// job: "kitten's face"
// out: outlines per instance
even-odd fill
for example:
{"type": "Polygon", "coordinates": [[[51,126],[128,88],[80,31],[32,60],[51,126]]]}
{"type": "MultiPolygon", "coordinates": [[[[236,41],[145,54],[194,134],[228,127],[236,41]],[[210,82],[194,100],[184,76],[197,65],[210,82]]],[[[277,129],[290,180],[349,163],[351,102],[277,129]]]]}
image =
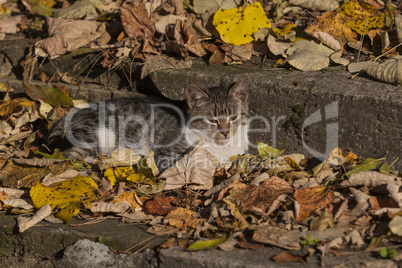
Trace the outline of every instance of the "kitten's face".
{"type": "Polygon", "coordinates": [[[187,101],[190,108],[189,119],[191,129],[197,131],[199,135],[219,145],[223,145],[227,144],[231,137],[237,133],[239,126],[247,124],[249,119],[248,103],[247,99],[248,95],[248,81],[244,76],[234,85],[228,93],[222,90],[210,90],[209,95],[194,85],[189,86],[186,91],[187,95],[187,101]]]}

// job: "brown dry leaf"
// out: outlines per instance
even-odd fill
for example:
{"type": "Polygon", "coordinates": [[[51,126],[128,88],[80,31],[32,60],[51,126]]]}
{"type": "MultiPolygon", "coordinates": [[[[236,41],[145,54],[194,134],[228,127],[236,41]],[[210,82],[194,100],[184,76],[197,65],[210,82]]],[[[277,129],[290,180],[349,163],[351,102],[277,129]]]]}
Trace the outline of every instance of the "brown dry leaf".
{"type": "Polygon", "coordinates": [[[338,1],[334,0],[290,0],[288,4],[298,6],[305,8],[310,9],[314,11],[316,10],[323,11],[336,10],[339,6],[339,5],[338,1]]]}
{"type": "Polygon", "coordinates": [[[238,237],[240,238],[240,242],[237,245],[241,248],[246,249],[257,250],[265,246],[261,243],[254,243],[247,241],[243,234],[244,233],[240,233],[238,237]]]}
{"type": "Polygon", "coordinates": [[[166,222],[170,225],[185,231],[186,233],[189,229],[190,228],[195,229],[197,224],[201,221],[205,220],[201,218],[195,218],[195,212],[188,209],[179,207],[179,208],[169,212],[167,216],[164,217],[165,222],[166,222]]]}
{"type": "Polygon", "coordinates": [[[392,58],[380,64],[374,64],[370,66],[366,69],[367,74],[368,74],[378,80],[386,82],[393,84],[401,85],[402,83],[402,59],[392,58]]]}
{"type": "MultiPolygon", "coordinates": [[[[58,162],[41,167],[27,164],[19,164],[14,160],[10,160],[4,168],[0,170],[0,180],[4,186],[9,186],[17,188],[22,187],[30,187],[37,181],[38,181],[50,173],[57,175],[62,173],[68,169],[73,168],[72,164],[68,161],[58,162]]],[[[50,158],[45,160],[51,160],[50,158]]]]}
{"type": "Polygon", "coordinates": [[[126,202],[131,206],[131,210],[134,212],[137,207],[139,208],[143,205],[143,201],[147,200],[147,198],[137,196],[135,191],[131,191],[133,192],[124,192],[117,197],[117,198],[110,202],[113,204],[115,203],[126,202]]]}
{"type": "Polygon", "coordinates": [[[160,176],[162,178],[166,178],[166,185],[165,190],[170,190],[180,188],[185,185],[190,184],[196,184],[203,185],[208,181],[212,179],[216,168],[219,164],[219,160],[217,159],[209,152],[203,147],[205,141],[201,140],[193,150],[187,154],[181,159],[175,163],[172,167],[163,172],[160,176]]]}
{"type": "Polygon", "coordinates": [[[186,16],[182,15],[178,15],[171,14],[164,16],[159,19],[155,22],[155,27],[157,32],[164,34],[166,33],[166,27],[170,24],[175,24],[177,19],[178,20],[184,21],[186,20],[186,16]]]}
{"type": "Polygon", "coordinates": [[[160,236],[166,236],[175,234],[181,231],[177,228],[173,226],[161,225],[162,224],[157,224],[151,227],[146,230],[149,234],[150,233],[160,236]]]}
{"type": "Polygon", "coordinates": [[[175,246],[176,242],[176,238],[173,237],[159,245],[157,249],[157,252],[159,252],[164,249],[169,248],[171,248],[175,246]]]}
{"type": "Polygon", "coordinates": [[[63,7],[58,9],[53,9],[55,14],[54,17],[57,18],[81,20],[95,20],[99,18],[99,13],[103,11],[105,7],[101,0],[77,0],[67,7],[63,7]]]}
{"type": "Polygon", "coordinates": [[[0,20],[0,33],[13,34],[15,34],[21,30],[20,27],[21,24],[25,24],[27,22],[27,18],[25,16],[21,15],[16,15],[18,16],[13,16],[9,18],[5,18],[0,20]]]}
{"type": "Polygon", "coordinates": [[[389,197],[381,197],[371,196],[369,200],[370,205],[373,211],[375,212],[383,208],[399,208],[399,206],[397,202],[393,199],[389,197]]]}
{"type": "Polygon", "coordinates": [[[285,54],[286,50],[290,48],[292,44],[291,42],[282,42],[278,40],[274,36],[270,34],[267,39],[267,45],[271,53],[277,56],[285,56],[285,54]]]}
{"type": "Polygon", "coordinates": [[[309,217],[315,211],[319,209],[325,208],[327,205],[331,203],[334,197],[334,191],[332,187],[307,187],[309,188],[304,188],[300,190],[295,191],[294,197],[298,202],[300,206],[300,210],[296,219],[297,221],[301,221],[309,217]]]}
{"type": "Polygon", "coordinates": [[[19,232],[23,232],[42,220],[51,214],[52,210],[49,204],[45,204],[38,210],[32,218],[20,217],[18,218],[18,222],[19,232]]]}
{"type": "Polygon", "coordinates": [[[231,197],[237,201],[241,202],[241,208],[242,212],[251,210],[253,208],[258,208],[265,212],[269,207],[274,200],[279,196],[283,194],[289,193],[293,190],[286,181],[280,178],[276,177],[272,177],[267,179],[261,184],[259,186],[252,184],[243,189],[231,190],[231,197]]]}
{"type": "MultiPolygon", "coordinates": [[[[197,56],[200,57],[204,56],[206,53],[202,45],[196,36],[192,33],[187,25],[184,21],[180,20],[176,20],[174,27],[168,27],[166,31],[166,35],[170,38],[175,40],[176,41],[178,45],[182,46],[187,50],[197,56]]],[[[182,55],[182,52],[178,55],[185,56],[187,55],[182,55]]]]}
{"type": "Polygon", "coordinates": [[[310,223],[310,230],[316,231],[320,232],[325,230],[325,229],[334,227],[333,217],[332,213],[331,215],[328,211],[325,211],[323,214],[318,217],[314,218],[310,223]]]}
{"type": "Polygon", "coordinates": [[[164,195],[156,195],[153,199],[145,203],[145,206],[150,214],[157,215],[165,215],[175,208],[171,205],[169,199],[164,195]]]}
{"type": "Polygon", "coordinates": [[[123,26],[125,31],[129,37],[135,40],[144,40],[148,36],[153,36],[156,30],[154,24],[150,19],[148,15],[147,11],[143,2],[139,0],[135,0],[133,1],[125,1],[120,9],[121,13],[121,18],[123,26]]]}
{"type": "Polygon", "coordinates": [[[91,205],[90,210],[94,213],[111,213],[109,212],[118,213],[122,213],[130,209],[130,207],[132,207],[129,202],[125,201],[121,202],[114,202],[110,203],[106,202],[92,202],[91,205]]]}
{"type": "Polygon", "coordinates": [[[177,59],[173,57],[170,57],[166,55],[154,55],[147,57],[145,62],[141,70],[141,80],[149,74],[159,70],[168,69],[186,69],[191,67],[192,65],[192,61],[190,60],[185,60],[177,59]]]}
{"type": "Polygon", "coordinates": [[[272,257],[272,258],[276,263],[293,262],[299,262],[303,264],[305,264],[307,263],[305,259],[305,257],[295,255],[289,252],[284,251],[272,257]]]}
{"type": "Polygon", "coordinates": [[[238,62],[242,62],[250,60],[253,53],[254,52],[252,43],[248,43],[248,44],[238,46],[234,46],[232,50],[232,54],[231,56],[234,61],[238,62]]]}
{"type": "Polygon", "coordinates": [[[285,234],[290,233],[285,228],[280,226],[273,222],[268,221],[264,223],[257,225],[256,229],[253,234],[253,240],[257,242],[279,247],[291,250],[300,250],[301,246],[299,239],[297,236],[303,234],[299,231],[296,231],[297,235],[293,235],[293,240],[289,241],[282,241],[278,240],[285,234]]]}
{"type": "MultiPolygon", "coordinates": [[[[306,28],[305,32],[319,38],[320,36],[314,33],[319,32],[327,33],[339,42],[340,42],[342,49],[347,42],[357,42],[357,35],[344,21],[339,13],[331,12],[333,11],[328,11],[321,16],[315,19],[314,23],[306,28]]],[[[325,42],[325,41],[326,40],[319,40],[325,42]]]]}
{"type": "Polygon", "coordinates": [[[75,21],[77,20],[56,19],[51,17],[47,17],[48,29],[50,37],[40,41],[35,44],[35,54],[42,57],[46,57],[48,56],[52,59],[60,56],[84,46],[100,37],[106,30],[105,24],[94,21],[83,20],[75,21]]]}

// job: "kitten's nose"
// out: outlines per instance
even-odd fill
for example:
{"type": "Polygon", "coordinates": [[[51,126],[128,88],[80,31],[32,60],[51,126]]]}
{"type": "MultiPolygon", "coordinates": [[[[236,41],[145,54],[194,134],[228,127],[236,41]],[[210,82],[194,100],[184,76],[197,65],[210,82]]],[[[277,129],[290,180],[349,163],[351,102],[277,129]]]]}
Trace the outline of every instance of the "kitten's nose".
{"type": "Polygon", "coordinates": [[[228,133],[229,135],[229,130],[227,129],[220,129],[220,133],[226,137],[227,137],[228,133]]]}

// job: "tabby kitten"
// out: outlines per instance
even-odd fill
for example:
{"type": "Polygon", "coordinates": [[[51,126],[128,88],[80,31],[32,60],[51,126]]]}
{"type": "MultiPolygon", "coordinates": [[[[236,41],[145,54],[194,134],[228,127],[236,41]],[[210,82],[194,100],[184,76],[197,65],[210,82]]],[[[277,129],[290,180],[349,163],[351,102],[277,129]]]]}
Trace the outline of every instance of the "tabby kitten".
{"type": "Polygon", "coordinates": [[[155,154],[155,161],[159,169],[163,170],[167,168],[189,151],[203,138],[205,139],[205,148],[213,155],[224,163],[235,154],[242,154],[246,152],[248,147],[248,123],[249,119],[248,102],[248,81],[246,77],[241,77],[228,93],[220,87],[203,91],[195,85],[188,86],[186,90],[186,97],[188,106],[186,111],[170,103],[155,101],[145,98],[123,99],[116,99],[91,105],[89,108],[81,109],[75,108],[53,127],[48,138],[48,144],[52,147],[61,147],[61,141],[67,142],[67,147],[64,153],[64,157],[72,159],[83,159],[90,161],[103,153],[109,156],[117,148],[129,148],[140,155],[148,155],[149,150],[153,150],[155,154]]]}

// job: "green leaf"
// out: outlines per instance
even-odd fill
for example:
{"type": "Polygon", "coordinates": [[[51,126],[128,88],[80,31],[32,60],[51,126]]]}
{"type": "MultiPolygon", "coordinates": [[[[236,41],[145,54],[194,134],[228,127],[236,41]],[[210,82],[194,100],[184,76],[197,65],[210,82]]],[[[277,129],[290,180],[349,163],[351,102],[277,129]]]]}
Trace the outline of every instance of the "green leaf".
{"type": "Polygon", "coordinates": [[[381,247],[379,253],[382,258],[387,258],[388,254],[387,248],[385,247],[381,247]]]}
{"type": "Polygon", "coordinates": [[[49,17],[53,15],[53,10],[49,7],[45,5],[45,4],[38,0],[28,0],[26,1],[30,4],[31,8],[32,11],[39,15],[45,16],[49,16],[49,17]]]}
{"type": "Polygon", "coordinates": [[[389,249],[388,256],[390,258],[392,258],[396,256],[397,255],[397,251],[394,249],[390,250],[389,249]]]}
{"type": "Polygon", "coordinates": [[[386,159],[387,158],[383,158],[377,159],[367,158],[364,162],[360,164],[353,167],[352,170],[349,171],[344,174],[343,173],[342,180],[346,177],[358,172],[363,171],[369,171],[375,169],[380,166],[381,166],[380,170],[384,165],[383,163],[386,159]]]}
{"type": "Polygon", "coordinates": [[[72,106],[74,105],[72,100],[67,94],[63,92],[58,89],[51,87],[43,87],[39,85],[34,85],[23,82],[24,87],[26,92],[29,96],[30,97],[35,100],[41,100],[55,107],[60,106],[72,106]]]}
{"type": "Polygon", "coordinates": [[[257,147],[258,151],[261,156],[266,158],[271,157],[277,157],[283,154],[285,150],[283,150],[281,151],[273,147],[269,146],[266,144],[259,142],[258,141],[257,147]]]}
{"type": "Polygon", "coordinates": [[[224,243],[228,238],[229,237],[222,237],[222,238],[210,240],[202,241],[198,241],[190,245],[187,249],[187,251],[197,251],[211,249],[220,244],[224,243]]]}

